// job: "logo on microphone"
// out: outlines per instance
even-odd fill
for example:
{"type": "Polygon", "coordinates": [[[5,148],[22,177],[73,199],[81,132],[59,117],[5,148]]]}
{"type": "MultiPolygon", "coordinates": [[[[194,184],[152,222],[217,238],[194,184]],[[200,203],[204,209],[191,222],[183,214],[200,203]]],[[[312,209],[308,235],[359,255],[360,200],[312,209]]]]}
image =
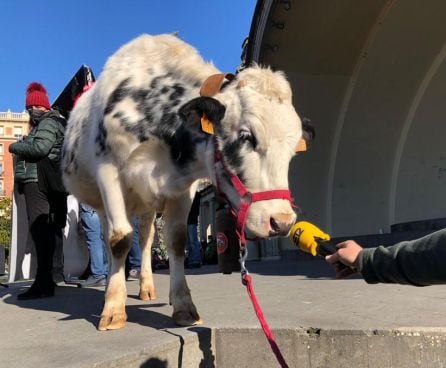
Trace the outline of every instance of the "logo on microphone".
{"type": "Polygon", "coordinates": [[[304,230],[300,228],[297,228],[293,235],[292,239],[295,244],[299,244],[301,235],[303,234],[304,230]]]}

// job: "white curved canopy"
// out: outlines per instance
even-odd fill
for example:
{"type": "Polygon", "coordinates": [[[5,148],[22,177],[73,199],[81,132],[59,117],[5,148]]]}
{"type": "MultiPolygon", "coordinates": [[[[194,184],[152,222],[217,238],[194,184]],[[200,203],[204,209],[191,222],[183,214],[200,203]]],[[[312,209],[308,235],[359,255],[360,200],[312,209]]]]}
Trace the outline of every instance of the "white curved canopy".
{"type": "Polygon", "coordinates": [[[445,1],[389,0],[360,1],[354,0],[322,1],[318,0],[259,1],[253,23],[248,50],[248,61],[256,61],[285,71],[293,85],[294,101],[300,115],[310,118],[316,128],[316,140],[312,149],[293,160],[290,173],[291,187],[297,203],[303,210],[303,216],[331,232],[333,236],[373,234],[390,231],[390,226],[398,223],[446,217],[446,50],[445,1]]]}

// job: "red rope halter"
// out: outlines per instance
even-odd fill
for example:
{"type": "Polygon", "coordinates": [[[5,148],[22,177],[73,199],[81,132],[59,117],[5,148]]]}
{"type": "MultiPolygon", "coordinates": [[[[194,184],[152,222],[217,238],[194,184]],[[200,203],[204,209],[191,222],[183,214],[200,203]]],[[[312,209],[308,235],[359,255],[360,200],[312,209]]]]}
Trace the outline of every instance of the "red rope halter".
{"type": "MultiPolygon", "coordinates": [[[[289,190],[288,189],[274,190],[270,190],[252,193],[247,189],[238,176],[229,169],[224,162],[222,153],[218,149],[217,145],[215,143],[215,164],[220,162],[230,180],[233,187],[237,192],[241,198],[241,202],[239,210],[232,208],[237,218],[237,224],[236,231],[242,247],[246,245],[245,227],[249,209],[252,203],[260,201],[275,199],[281,199],[290,201],[293,205],[293,199],[289,190]]],[[[217,186],[218,188],[218,181],[217,186]]]]}

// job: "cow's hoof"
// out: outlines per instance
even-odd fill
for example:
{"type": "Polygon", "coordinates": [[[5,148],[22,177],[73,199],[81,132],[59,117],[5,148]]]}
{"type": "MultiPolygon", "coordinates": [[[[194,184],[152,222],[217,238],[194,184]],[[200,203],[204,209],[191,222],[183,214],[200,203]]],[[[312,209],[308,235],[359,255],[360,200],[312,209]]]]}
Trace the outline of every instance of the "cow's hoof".
{"type": "Polygon", "coordinates": [[[106,315],[102,315],[99,324],[98,329],[99,331],[114,330],[120,329],[124,327],[125,327],[127,316],[125,313],[118,313],[120,314],[106,315]]]}
{"type": "Polygon", "coordinates": [[[157,295],[155,289],[153,288],[154,289],[144,290],[140,290],[139,294],[139,298],[142,300],[146,301],[153,300],[157,299],[157,295]]]}
{"type": "Polygon", "coordinates": [[[173,318],[176,325],[181,326],[189,326],[202,325],[203,321],[197,313],[182,311],[177,312],[173,313],[173,318]]]}

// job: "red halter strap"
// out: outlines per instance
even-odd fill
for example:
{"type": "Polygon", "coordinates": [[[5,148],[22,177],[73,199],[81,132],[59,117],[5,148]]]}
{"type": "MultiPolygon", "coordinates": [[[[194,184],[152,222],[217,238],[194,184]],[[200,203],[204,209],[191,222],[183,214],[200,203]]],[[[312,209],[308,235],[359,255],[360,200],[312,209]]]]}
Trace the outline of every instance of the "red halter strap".
{"type": "MultiPolygon", "coordinates": [[[[216,142],[215,144],[215,163],[220,162],[230,180],[232,185],[241,198],[241,203],[238,212],[234,209],[233,210],[237,218],[237,225],[236,232],[242,246],[246,245],[245,228],[246,220],[249,209],[252,203],[259,201],[275,199],[280,199],[287,200],[293,203],[293,199],[289,190],[273,190],[251,193],[245,186],[237,175],[230,171],[228,167],[225,164],[222,153],[218,149],[216,142]]],[[[217,188],[220,190],[217,181],[217,188]]]]}

